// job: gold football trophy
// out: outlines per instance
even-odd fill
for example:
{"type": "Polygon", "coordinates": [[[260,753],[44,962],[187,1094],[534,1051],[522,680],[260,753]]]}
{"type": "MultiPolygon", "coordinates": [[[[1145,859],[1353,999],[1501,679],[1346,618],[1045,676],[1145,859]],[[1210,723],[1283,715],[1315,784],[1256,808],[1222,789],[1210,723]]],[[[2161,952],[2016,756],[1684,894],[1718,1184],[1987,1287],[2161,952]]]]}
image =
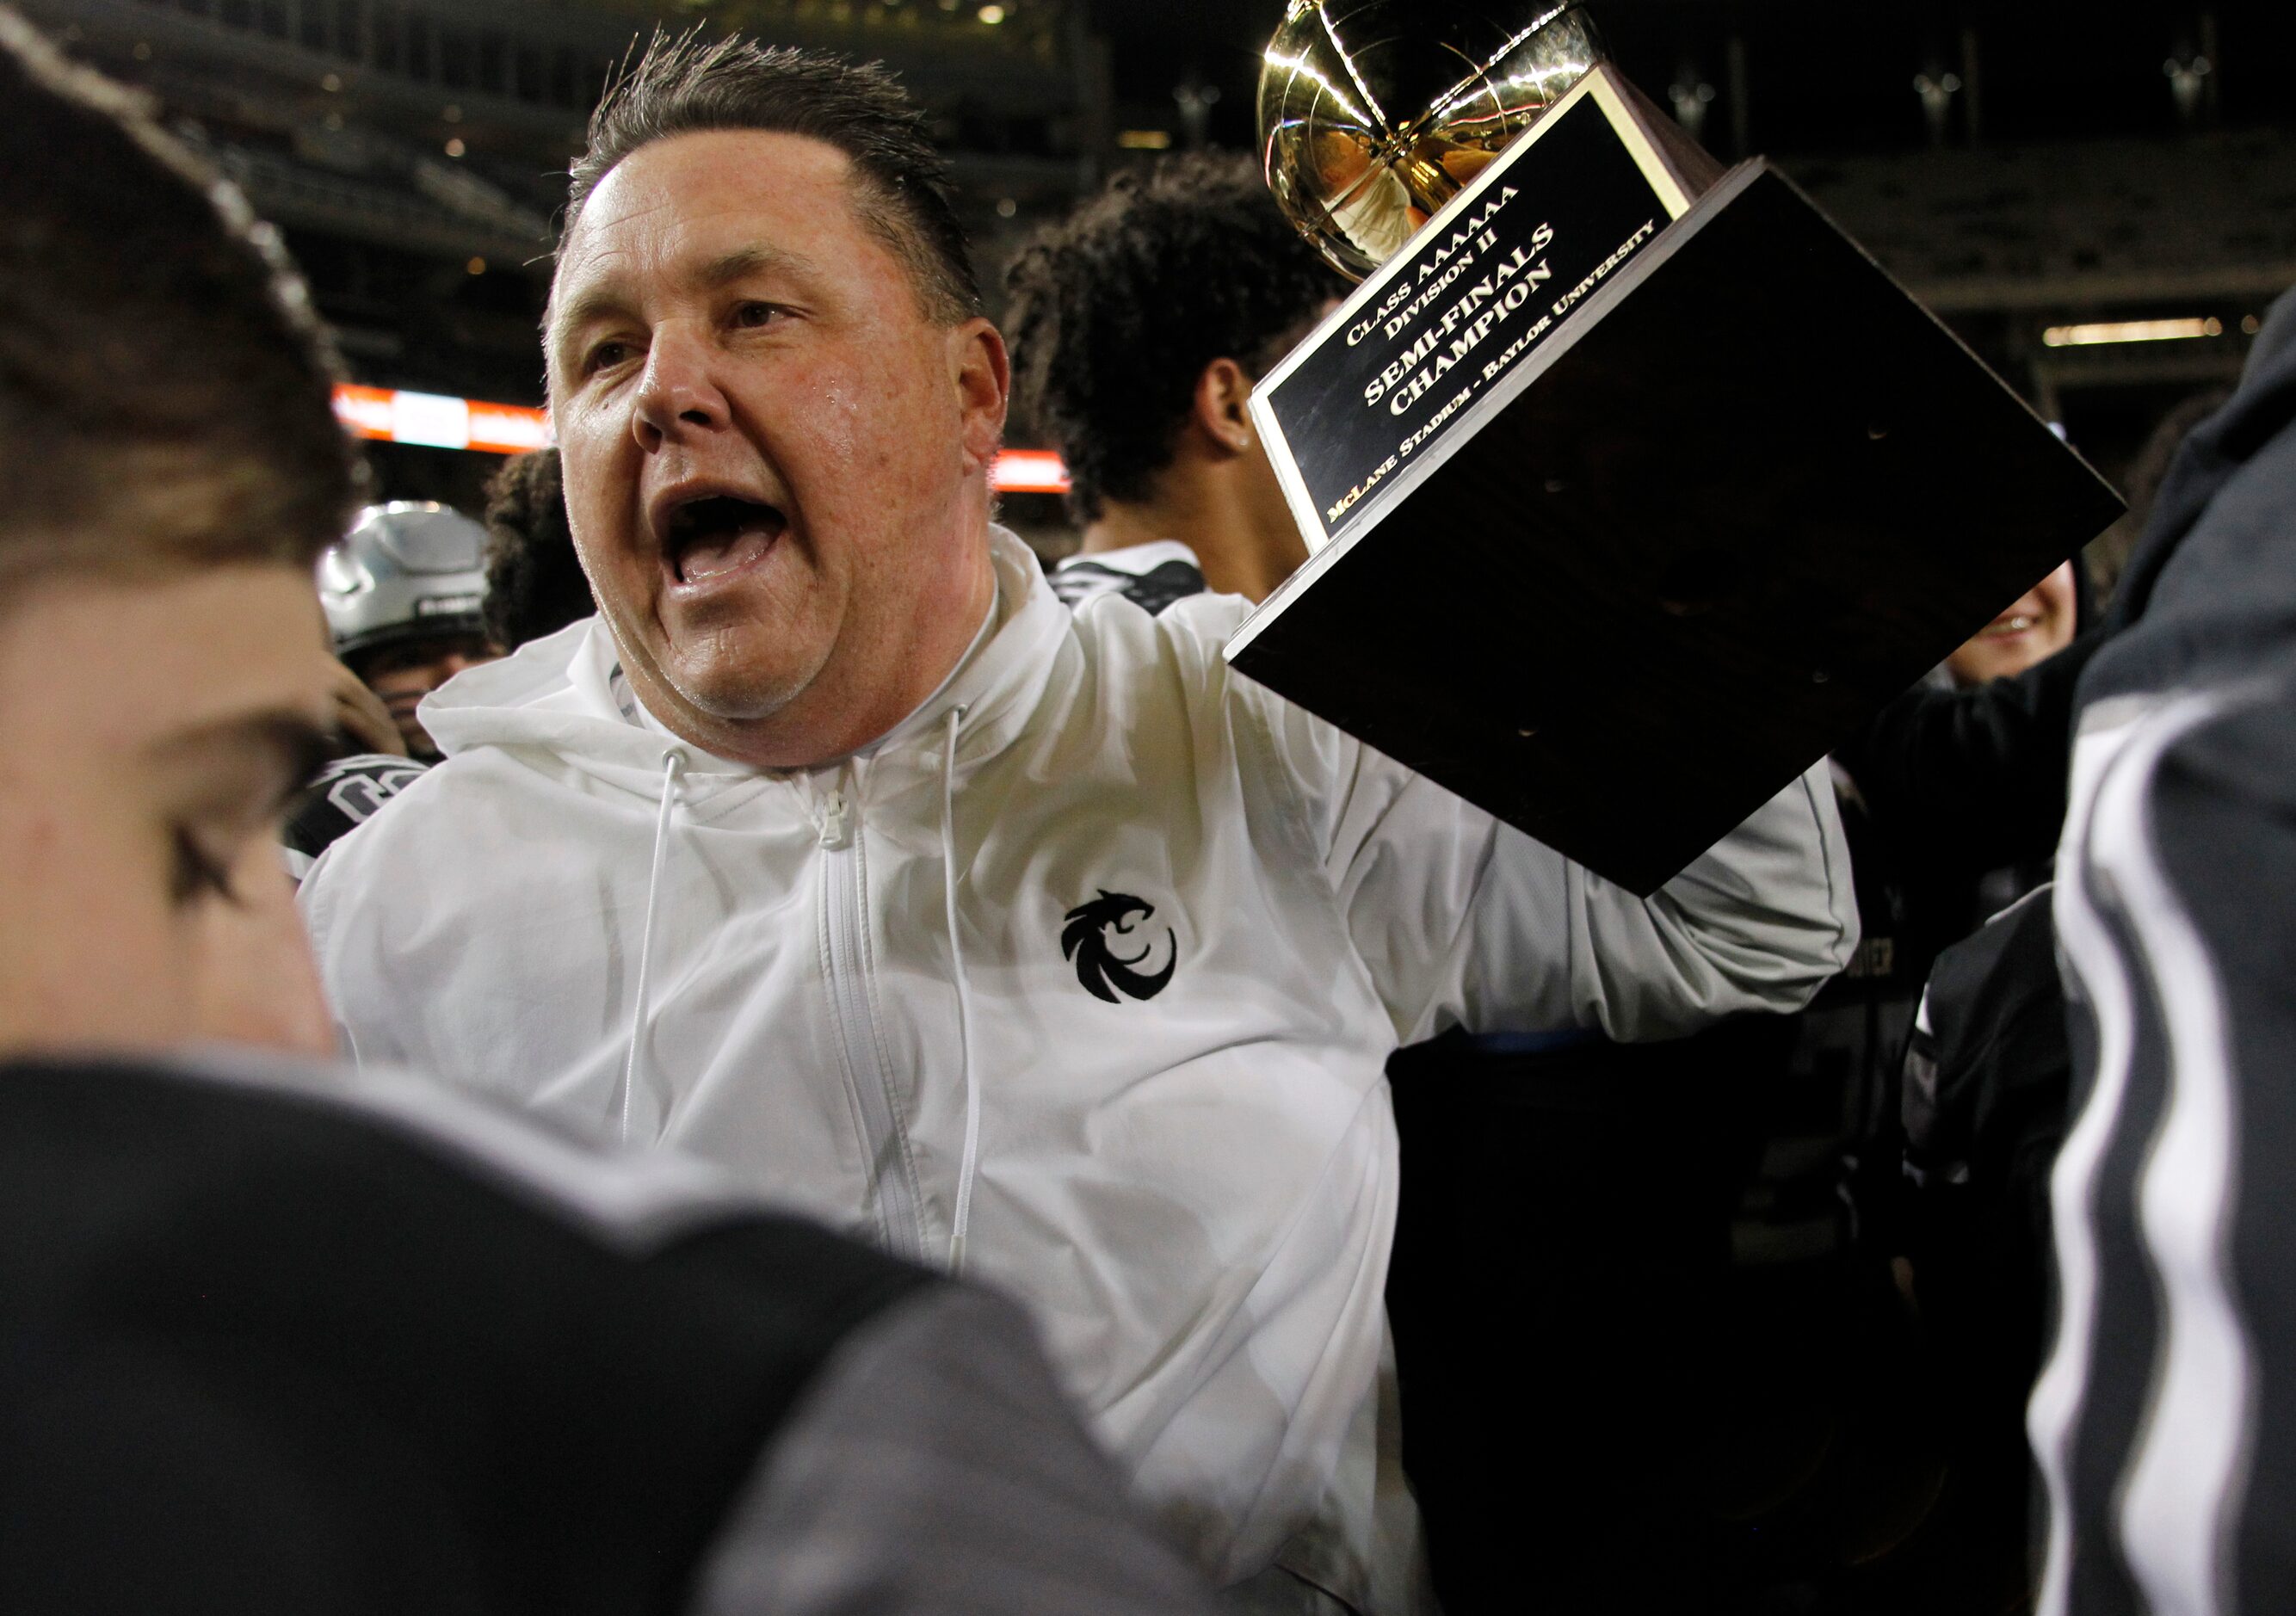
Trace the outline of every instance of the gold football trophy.
{"type": "Polygon", "coordinates": [[[1574,3],[1540,7],[1437,0],[1292,0],[1266,53],[1257,109],[1266,174],[1280,206],[1338,269],[1358,281],[1400,250],[1414,234],[1605,57],[1600,37],[1584,8],[1574,3]]]}

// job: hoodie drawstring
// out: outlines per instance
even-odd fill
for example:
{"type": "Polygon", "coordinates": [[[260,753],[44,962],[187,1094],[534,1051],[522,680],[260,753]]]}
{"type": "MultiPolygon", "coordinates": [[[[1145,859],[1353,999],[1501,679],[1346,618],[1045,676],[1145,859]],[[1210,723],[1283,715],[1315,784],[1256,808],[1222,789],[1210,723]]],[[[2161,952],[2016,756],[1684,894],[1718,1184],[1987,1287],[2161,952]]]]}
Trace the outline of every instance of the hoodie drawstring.
{"type": "Polygon", "coordinates": [[[651,950],[670,824],[685,762],[683,753],[671,749],[663,754],[665,767],[641,940],[635,1012],[624,1074],[619,1110],[620,1137],[628,1141],[633,1097],[637,1087],[641,1052],[650,1029],[651,950]]]}
{"type": "Polygon", "coordinates": [[[950,943],[958,1022],[960,1069],[965,1096],[965,1125],[950,1245],[949,1268],[952,1275],[961,1275],[964,1268],[973,1185],[978,1164],[980,1100],[972,1059],[967,987],[956,903],[957,869],[954,825],[954,783],[958,727],[966,710],[961,706],[950,710],[946,734],[941,823],[946,920],[950,943]]]}

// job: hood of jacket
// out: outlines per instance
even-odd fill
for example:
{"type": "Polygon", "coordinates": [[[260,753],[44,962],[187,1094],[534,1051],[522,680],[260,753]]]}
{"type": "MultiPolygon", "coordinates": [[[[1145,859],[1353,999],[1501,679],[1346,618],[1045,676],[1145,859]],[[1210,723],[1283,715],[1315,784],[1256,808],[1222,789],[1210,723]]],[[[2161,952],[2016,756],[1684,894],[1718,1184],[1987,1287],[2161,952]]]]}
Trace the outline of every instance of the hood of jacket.
{"type": "Polygon", "coordinates": [[[2267,315],[2233,398],[2191,432],[2175,455],[2145,530],[2128,566],[2106,622],[2112,636],[2089,664],[2078,688],[2077,711],[2103,698],[2238,675],[2265,655],[2296,643],[2296,545],[2289,541],[2291,513],[2296,512],[2296,291],[2282,294],[2267,315]]]}

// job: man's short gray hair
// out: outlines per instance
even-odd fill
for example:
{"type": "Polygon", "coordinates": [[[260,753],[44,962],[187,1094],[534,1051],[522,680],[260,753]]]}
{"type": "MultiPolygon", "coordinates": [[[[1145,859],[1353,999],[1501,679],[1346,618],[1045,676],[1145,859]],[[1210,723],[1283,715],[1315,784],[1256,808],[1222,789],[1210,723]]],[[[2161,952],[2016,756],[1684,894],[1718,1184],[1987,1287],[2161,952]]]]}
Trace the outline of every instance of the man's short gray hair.
{"type": "Polygon", "coordinates": [[[619,163],[649,143],[682,134],[735,130],[782,133],[818,140],[843,152],[851,163],[859,213],[911,274],[921,306],[930,317],[952,325],[981,313],[981,300],[963,228],[951,204],[948,162],[931,144],[926,117],[881,63],[857,63],[831,53],[762,45],[737,35],[707,41],[697,28],[676,37],[658,29],[637,62],[616,78],[591,119],[586,150],[572,167],[563,237],[570,234],[594,189],[619,163]]]}

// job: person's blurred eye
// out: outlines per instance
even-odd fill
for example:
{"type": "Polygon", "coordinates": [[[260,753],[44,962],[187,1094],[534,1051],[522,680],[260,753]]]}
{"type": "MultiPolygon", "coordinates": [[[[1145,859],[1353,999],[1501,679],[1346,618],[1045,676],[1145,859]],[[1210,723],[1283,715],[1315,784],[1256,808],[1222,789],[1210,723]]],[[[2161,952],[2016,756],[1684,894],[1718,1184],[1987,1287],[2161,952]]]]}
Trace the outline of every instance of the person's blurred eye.
{"type": "Polygon", "coordinates": [[[170,899],[180,909],[215,898],[237,907],[242,901],[233,885],[228,863],[216,857],[188,825],[177,824],[170,827],[172,848],[170,875],[170,899]]]}
{"type": "Polygon", "coordinates": [[[734,324],[746,329],[759,329],[767,327],[787,316],[788,311],[780,305],[764,302],[747,301],[736,306],[734,316],[734,324]]]}

